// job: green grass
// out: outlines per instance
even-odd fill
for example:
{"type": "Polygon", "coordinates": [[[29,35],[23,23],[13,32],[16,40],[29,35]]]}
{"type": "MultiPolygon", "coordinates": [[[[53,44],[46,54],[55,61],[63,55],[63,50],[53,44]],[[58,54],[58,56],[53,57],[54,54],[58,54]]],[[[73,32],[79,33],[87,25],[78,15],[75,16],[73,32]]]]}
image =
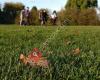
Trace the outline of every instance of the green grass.
{"type": "Polygon", "coordinates": [[[54,26],[50,27],[44,27],[34,26],[36,27],[30,26],[22,27],[14,25],[1,25],[0,28],[0,80],[100,80],[100,28],[98,25],[97,27],[93,26],[94,27],[88,26],[76,26],[58,27],[54,26]],[[22,53],[26,55],[35,47],[39,48],[42,52],[44,57],[45,56],[46,56],[49,62],[49,68],[45,69],[44,68],[36,67],[33,68],[25,65],[19,61],[19,57],[20,53],[22,53]],[[73,50],[78,49],[76,48],[80,48],[80,54],[76,55],[74,54],[73,50]],[[41,50],[44,48],[45,48],[45,50],[41,50]],[[67,42],[71,41],[70,42],[70,43],[67,42]]]}

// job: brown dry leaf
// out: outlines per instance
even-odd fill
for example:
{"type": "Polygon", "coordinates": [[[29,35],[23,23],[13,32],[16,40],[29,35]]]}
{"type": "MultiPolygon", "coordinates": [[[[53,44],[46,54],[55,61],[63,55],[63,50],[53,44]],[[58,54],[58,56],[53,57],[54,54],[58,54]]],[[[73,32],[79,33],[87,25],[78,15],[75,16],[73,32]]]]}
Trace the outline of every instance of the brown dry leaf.
{"type": "Polygon", "coordinates": [[[28,62],[28,58],[26,57],[22,54],[20,54],[20,58],[19,59],[26,65],[28,62]]]}
{"type": "Polygon", "coordinates": [[[45,57],[41,57],[38,62],[35,62],[31,59],[27,57],[22,54],[21,53],[19,58],[22,62],[23,63],[26,65],[29,65],[33,67],[37,66],[45,68],[49,67],[48,66],[48,62],[46,58],[45,57]]]}
{"type": "Polygon", "coordinates": [[[80,48],[76,48],[74,51],[74,53],[75,55],[80,54],[80,48]]]}

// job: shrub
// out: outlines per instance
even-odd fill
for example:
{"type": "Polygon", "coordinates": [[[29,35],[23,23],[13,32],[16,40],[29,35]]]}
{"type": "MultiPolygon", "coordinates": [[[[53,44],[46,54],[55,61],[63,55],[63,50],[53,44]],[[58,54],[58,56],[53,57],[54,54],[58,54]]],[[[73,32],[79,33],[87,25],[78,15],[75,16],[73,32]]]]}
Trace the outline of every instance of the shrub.
{"type": "Polygon", "coordinates": [[[98,23],[98,18],[97,18],[95,9],[83,9],[82,11],[81,9],[79,16],[77,20],[78,20],[78,24],[81,25],[97,25],[98,23]]]}
{"type": "Polygon", "coordinates": [[[81,9],[80,11],[80,9],[72,8],[68,8],[65,10],[61,10],[59,13],[59,20],[61,24],[66,25],[99,25],[99,21],[100,22],[97,17],[96,10],[92,8],[85,9],[81,9]]]}

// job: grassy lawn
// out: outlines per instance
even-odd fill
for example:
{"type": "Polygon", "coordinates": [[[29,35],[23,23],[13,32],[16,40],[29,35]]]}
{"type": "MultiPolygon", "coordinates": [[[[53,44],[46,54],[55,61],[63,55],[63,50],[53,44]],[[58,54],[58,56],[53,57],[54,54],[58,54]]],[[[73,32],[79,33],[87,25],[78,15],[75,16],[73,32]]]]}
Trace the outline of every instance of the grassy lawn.
{"type": "Polygon", "coordinates": [[[0,28],[0,80],[100,80],[100,27],[98,26],[74,26],[58,27],[54,26],[50,27],[46,26],[44,27],[40,26],[34,26],[36,27],[30,26],[22,27],[14,25],[1,25],[0,28]],[[49,62],[49,68],[45,69],[40,67],[35,67],[33,68],[25,65],[19,61],[19,55],[22,53],[26,55],[28,55],[28,53],[34,48],[38,48],[42,51],[43,55],[43,56],[47,57],[47,58],[49,62]],[[76,49],[79,49],[79,52],[76,51],[76,49]],[[42,49],[45,48],[44,50],[42,49]]]}

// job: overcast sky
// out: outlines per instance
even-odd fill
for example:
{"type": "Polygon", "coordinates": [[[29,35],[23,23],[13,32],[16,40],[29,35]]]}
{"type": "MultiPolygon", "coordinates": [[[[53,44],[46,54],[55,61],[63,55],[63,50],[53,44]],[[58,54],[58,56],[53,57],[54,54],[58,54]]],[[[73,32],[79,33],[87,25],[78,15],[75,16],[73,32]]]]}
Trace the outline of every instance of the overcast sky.
{"type": "MultiPolygon", "coordinates": [[[[34,5],[35,6],[40,9],[41,8],[47,8],[51,10],[57,10],[57,11],[61,9],[62,7],[63,9],[65,5],[67,1],[68,0],[0,0],[0,4],[2,4],[6,2],[20,2],[24,4],[24,5],[30,7],[31,9],[34,5]]],[[[100,8],[100,0],[98,0],[98,4],[100,8]]]]}

